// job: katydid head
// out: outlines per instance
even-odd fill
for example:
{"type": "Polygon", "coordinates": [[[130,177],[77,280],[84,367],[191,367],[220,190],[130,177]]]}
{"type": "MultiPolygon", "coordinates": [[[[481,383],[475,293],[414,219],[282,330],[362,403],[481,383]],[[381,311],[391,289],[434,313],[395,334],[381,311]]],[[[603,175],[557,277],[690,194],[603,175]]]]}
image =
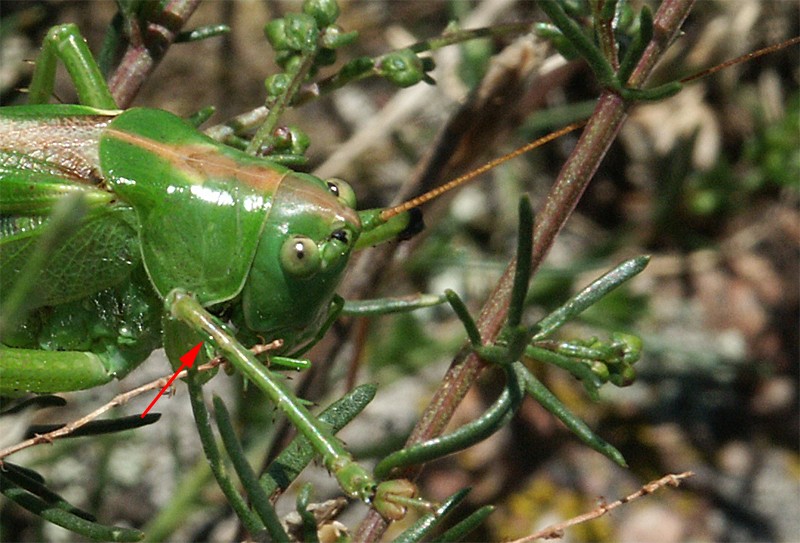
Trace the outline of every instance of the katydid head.
{"type": "Polygon", "coordinates": [[[282,338],[288,346],[300,344],[315,332],[318,321],[324,317],[346,267],[349,257],[362,230],[360,218],[355,209],[355,196],[349,185],[339,180],[324,181],[309,175],[291,173],[283,178],[276,192],[260,238],[253,263],[243,288],[241,300],[241,324],[252,332],[282,338]]]}

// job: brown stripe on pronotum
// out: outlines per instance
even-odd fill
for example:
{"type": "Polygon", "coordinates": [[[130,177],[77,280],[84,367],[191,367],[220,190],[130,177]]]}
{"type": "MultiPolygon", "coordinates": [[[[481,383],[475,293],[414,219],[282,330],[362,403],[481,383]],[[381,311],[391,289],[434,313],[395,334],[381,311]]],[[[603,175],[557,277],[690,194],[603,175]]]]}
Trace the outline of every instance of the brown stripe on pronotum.
{"type": "Polygon", "coordinates": [[[110,136],[119,140],[142,148],[166,159],[178,169],[195,179],[197,184],[202,184],[204,180],[210,178],[236,180],[256,190],[270,193],[274,193],[281,180],[285,177],[286,172],[278,171],[272,165],[264,166],[253,164],[243,165],[220,153],[214,145],[189,144],[178,146],[153,140],[134,134],[111,128],[107,132],[110,136]]]}

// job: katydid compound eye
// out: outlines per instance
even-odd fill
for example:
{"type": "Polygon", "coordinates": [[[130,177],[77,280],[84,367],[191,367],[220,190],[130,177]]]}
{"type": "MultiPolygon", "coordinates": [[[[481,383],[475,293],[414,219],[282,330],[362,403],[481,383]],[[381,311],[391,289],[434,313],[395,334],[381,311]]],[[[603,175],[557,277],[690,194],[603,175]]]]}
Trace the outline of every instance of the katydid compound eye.
{"type": "Polygon", "coordinates": [[[302,236],[296,236],[287,240],[282,246],[280,257],[282,268],[287,272],[297,277],[303,278],[312,276],[320,270],[321,261],[319,251],[317,245],[309,238],[302,236]]]}
{"type": "Polygon", "coordinates": [[[351,186],[343,180],[336,178],[331,178],[325,181],[331,193],[347,206],[353,209],[356,209],[356,196],[351,186]]]}

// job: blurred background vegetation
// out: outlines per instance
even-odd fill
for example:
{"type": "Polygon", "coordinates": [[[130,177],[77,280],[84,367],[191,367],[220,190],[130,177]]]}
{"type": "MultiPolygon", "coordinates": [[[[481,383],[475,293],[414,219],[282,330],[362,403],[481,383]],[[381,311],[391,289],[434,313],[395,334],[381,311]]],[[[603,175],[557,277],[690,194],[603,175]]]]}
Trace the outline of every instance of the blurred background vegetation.
{"type": "MultiPolygon", "coordinates": [[[[800,109],[798,48],[792,48],[727,70],[691,85],[674,98],[635,108],[531,289],[529,315],[534,320],[622,259],[645,253],[653,256],[647,271],[560,332],[567,339],[620,330],[641,335],[646,348],[634,386],[605,391],[600,402],[591,402],[579,384],[561,370],[541,366],[537,374],[578,416],[624,453],[631,469],[625,471],[580,443],[530,399],[509,427],[481,445],[427,467],[420,482],[423,496],[440,500],[463,486],[473,486],[469,504],[499,506],[474,540],[513,539],[625,495],[668,472],[695,471],[696,475],[677,490],[665,491],[566,532],[564,541],[796,541],[800,536],[800,462],[798,402],[800,109]]],[[[157,426],[104,439],[68,441],[30,452],[27,460],[66,496],[111,523],[162,528],[166,540],[232,540],[239,529],[204,467],[181,388],[176,398],[158,404],[165,417],[157,426]]],[[[485,71],[492,55],[510,44],[483,40],[437,53],[436,87],[420,86],[400,92],[380,80],[354,84],[290,113],[284,121],[300,125],[311,137],[309,169],[351,180],[362,207],[384,205],[437,141],[436,133],[485,71]]],[[[517,197],[527,191],[538,208],[575,138],[569,136],[496,170],[443,204],[425,210],[430,229],[403,247],[384,273],[383,295],[455,289],[477,310],[515,249],[517,197]]],[[[352,382],[380,382],[376,403],[342,435],[361,456],[375,455],[376,435],[384,446],[400,445],[465,336],[448,308],[364,321],[352,349],[338,360],[314,399],[340,394],[352,382]]],[[[173,47],[134,103],[187,115],[209,104],[218,107],[212,124],[262,104],[264,76],[276,71],[262,33],[263,24],[298,4],[255,0],[203,4],[189,24],[229,23],[231,35],[173,47]]],[[[590,112],[599,90],[585,65],[560,62],[549,48],[533,61],[525,54],[506,53],[526,82],[523,93],[494,97],[502,114],[475,117],[472,124],[502,123],[497,137],[477,142],[470,152],[489,159],[590,112]]],[[[654,83],[678,79],[732,57],[798,35],[798,4],[779,0],[700,1],[684,26],[684,34],[659,67],[654,83]]],[[[343,1],[340,26],[361,33],[358,42],[339,55],[376,55],[438,34],[455,18],[466,28],[520,20],[543,20],[534,2],[343,1]]],[[[77,22],[95,51],[116,8],[112,2],[14,2],[0,1],[2,20],[0,78],[3,106],[17,101],[45,30],[57,22],[77,22]]],[[[251,448],[263,447],[273,432],[275,412],[231,380],[223,380],[226,395],[242,398],[236,411],[251,448]]],[[[69,420],[118,392],[166,372],[166,364],[152,361],[120,383],[70,397],[70,407],[49,415],[51,420],[69,420]]],[[[2,540],[72,540],[70,536],[2,501],[2,540]]],[[[494,400],[499,384],[490,374],[462,405],[456,422],[470,420],[494,400]]],[[[74,101],[66,79],[55,92],[64,102],[74,101]]],[[[120,410],[128,415],[142,410],[136,402],[120,410]]],[[[324,472],[309,474],[323,486],[324,472]]]]}

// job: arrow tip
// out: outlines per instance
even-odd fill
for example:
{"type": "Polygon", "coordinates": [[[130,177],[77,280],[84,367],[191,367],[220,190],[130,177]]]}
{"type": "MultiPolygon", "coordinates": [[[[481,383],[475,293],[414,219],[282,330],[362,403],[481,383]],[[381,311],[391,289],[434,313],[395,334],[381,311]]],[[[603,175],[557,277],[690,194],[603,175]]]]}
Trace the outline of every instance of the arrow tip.
{"type": "Polygon", "coordinates": [[[203,345],[203,342],[200,342],[196,345],[189,351],[179,358],[182,364],[188,367],[192,367],[198,354],[200,350],[203,345]]]}

